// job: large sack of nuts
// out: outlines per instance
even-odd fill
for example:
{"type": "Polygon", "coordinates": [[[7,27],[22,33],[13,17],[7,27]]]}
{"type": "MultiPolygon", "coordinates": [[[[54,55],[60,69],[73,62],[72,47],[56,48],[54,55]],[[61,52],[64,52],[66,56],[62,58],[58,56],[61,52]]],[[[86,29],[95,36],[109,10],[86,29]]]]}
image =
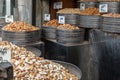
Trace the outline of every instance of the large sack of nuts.
{"type": "Polygon", "coordinates": [[[6,47],[10,49],[12,53],[12,57],[11,61],[13,65],[14,73],[14,80],[80,80],[81,77],[77,77],[77,75],[71,74],[66,68],[61,65],[57,63],[55,63],[49,60],[45,59],[44,58],[35,56],[32,52],[28,51],[24,48],[23,47],[19,47],[8,42],[4,41],[2,42],[0,42],[0,45],[6,47]]]}

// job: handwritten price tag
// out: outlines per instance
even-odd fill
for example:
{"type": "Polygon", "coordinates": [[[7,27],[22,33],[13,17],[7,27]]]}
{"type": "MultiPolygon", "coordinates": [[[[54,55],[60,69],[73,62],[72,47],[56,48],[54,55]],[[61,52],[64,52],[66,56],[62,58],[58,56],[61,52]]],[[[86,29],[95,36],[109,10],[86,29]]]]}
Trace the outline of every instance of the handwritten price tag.
{"type": "Polygon", "coordinates": [[[44,21],[50,21],[50,14],[44,14],[44,21]]]}
{"type": "Polygon", "coordinates": [[[107,13],[108,11],[108,4],[100,4],[99,7],[99,12],[102,13],[107,13]]]}
{"type": "Polygon", "coordinates": [[[0,62],[5,62],[3,61],[11,62],[11,50],[7,48],[1,47],[0,48],[0,62]]]}
{"type": "Polygon", "coordinates": [[[80,10],[85,10],[85,3],[80,3],[80,10]]]}
{"type": "Polygon", "coordinates": [[[65,16],[59,16],[59,23],[61,24],[65,24],[65,16]]]}
{"type": "Polygon", "coordinates": [[[10,23],[14,21],[13,19],[13,15],[8,15],[10,16],[6,15],[5,17],[5,21],[6,23],[10,23]]]}

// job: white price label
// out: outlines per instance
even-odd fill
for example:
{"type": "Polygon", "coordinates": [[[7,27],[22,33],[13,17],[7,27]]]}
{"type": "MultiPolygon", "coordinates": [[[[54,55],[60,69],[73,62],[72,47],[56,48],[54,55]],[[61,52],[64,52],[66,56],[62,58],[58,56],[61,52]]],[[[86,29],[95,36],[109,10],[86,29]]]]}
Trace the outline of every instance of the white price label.
{"type": "Polygon", "coordinates": [[[5,17],[5,21],[6,23],[10,23],[13,22],[13,15],[8,15],[10,16],[6,15],[5,17]]]}
{"type": "Polygon", "coordinates": [[[65,16],[59,16],[59,23],[61,24],[65,24],[65,16]]]}
{"type": "Polygon", "coordinates": [[[80,10],[85,10],[85,3],[80,3],[80,10]]]}
{"type": "Polygon", "coordinates": [[[5,62],[3,61],[11,62],[11,50],[7,48],[1,47],[0,48],[0,62],[5,62]]]}
{"type": "Polygon", "coordinates": [[[54,9],[61,9],[62,7],[62,2],[55,2],[54,5],[54,9]]]}
{"type": "Polygon", "coordinates": [[[107,13],[108,11],[108,4],[100,4],[99,7],[99,12],[102,13],[107,13]]]}
{"type": "Polygon", "coordinates": [[[50,21],[50,14],[44,14],[44,21],[50,21]]]}

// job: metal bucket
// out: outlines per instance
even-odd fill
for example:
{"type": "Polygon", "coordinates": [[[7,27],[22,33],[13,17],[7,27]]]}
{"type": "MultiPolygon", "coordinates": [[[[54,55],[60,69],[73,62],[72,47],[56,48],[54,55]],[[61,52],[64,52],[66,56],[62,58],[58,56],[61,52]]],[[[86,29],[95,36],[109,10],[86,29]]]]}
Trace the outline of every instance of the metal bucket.
{"type": "Polygon", "coordinates": [[[57,32],[57,42],[65,44],[75,44],[80,43],[84,41],[84,29],[76,30],[68,30],[58,29],[57,32]]]}
{"type": "Polygon", "coordinates": [[[69,24],[73,25],[78,26],[79,22],[78,18],[79,20],[79,15],[77,14],[64,14],[60,13],[62,14],[58,13],[57,15],[57,19],[59,19],[59,16],[65,16],[65,24],[69,24]]]}
{"type": "Polygon", "coordinates": [[[30,51],[37,56],[41,56],[41,50],[37,48],[33,47],[24,47],[29,51],[30,51]]]}
{"type": "Polygon", "coordinates": [[[40,41],[41,35],[41,30],[40,29],[38,30],[33,31],[21,32],[14,32],[2,30],[2,40],[5,40],[13,43],[17,45],[23,45],[29,43],[40,41]]]}
{"type": "Polygon", "coordinates": [[[78,15],[80,16],[79,19],[80,21],[79,26],[85,28],[100,28],[101,17],[100,16],[86,15],[78,15]]]}
{"type": "Polygon", "coordinates": [[[1,24],[0,26],[0,38],[1,36],[1,30],[3,26],[1,24]]]}
{"type": "Polygon", "coordinates": [[[78,6],[79,9],[81,4],[85,4],[85,8],[94,7],[98,7],[98,2],[94,2],[90,1],[91,2],[84,1],[86,2],[77,2],[78,6]]]}
{"type": "Polygon", "coordinates": [[[119,13],[120,11],[120,7],[119,9],[120,5],[120,2],[100,2],[100,4],[108,4],[108,12],[111,13],[119,13]]]}
{"type": "Polygon", "coordinates": [[[102,23],[103,21],[102,26],[102,30],[106,32],[120,33],[120,18],[107,17],[103,17],[102,21],[103,19],[102,23]]]}
{"type": "Polygon", "coordinates": [[[76,66],[70,63],[65,62],[61,61],[52,60],[52,61],[60,64],[67,69],[68,69],[68,71],[72,74],[76,75],[78,78],[78,80],[81,80],[82,74],[81,70],[76,66]]]}
{"type": "Polygon", "coordinates": [[[49,27],[45,26],[40,27],[42,28],[42,38],[49,39],[56,39],[56,34],[57,28],[56,27],[52,27],[48,26],[49,27]]]}

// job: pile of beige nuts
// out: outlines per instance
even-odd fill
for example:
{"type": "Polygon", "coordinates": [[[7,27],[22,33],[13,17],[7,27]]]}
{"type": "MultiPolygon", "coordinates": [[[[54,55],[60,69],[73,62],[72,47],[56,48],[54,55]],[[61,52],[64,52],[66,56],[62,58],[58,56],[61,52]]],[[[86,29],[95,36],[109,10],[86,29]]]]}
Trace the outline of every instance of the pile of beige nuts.
{"type": "Polygon", "coordinates": [[[80,28],[79,27],[68,24],[62,24],[64,25],[60,25],[56,28],[60,29],[67,30],[79,30],[80,28]]]}
{"type": "Polygon", "coordinates": [[[13,65],[14,71],[14,80],[78,80],[78,78],[74,75],[70,73],[69,72],[68,70],[61,65],[57,63],[55,63],[49,60],[45,59],[44,58],[35,56],[32,52],[28,51],[24,48],[23,47],[19,47],[8,42],[4,41],[2,41],[1,43],[0,41],[0,45],[3,47],[9,48],[12,52],[12,57],[11,61],[13,65]]]}

